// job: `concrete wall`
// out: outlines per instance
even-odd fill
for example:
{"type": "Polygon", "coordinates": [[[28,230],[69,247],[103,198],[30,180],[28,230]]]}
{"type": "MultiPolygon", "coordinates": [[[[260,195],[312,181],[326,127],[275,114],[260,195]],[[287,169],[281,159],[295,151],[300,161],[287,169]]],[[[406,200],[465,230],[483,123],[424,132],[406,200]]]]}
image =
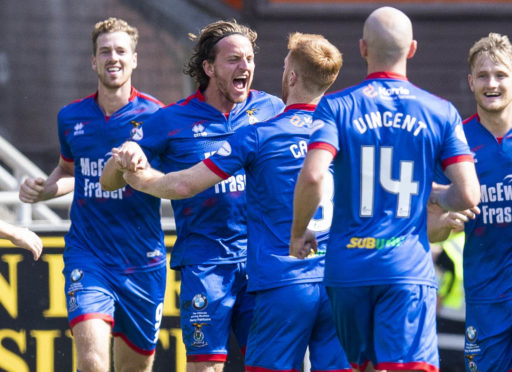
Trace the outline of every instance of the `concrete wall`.
{"type": "Polygon", "coordinates": [[[140,64],[134,74],[133,81],[135,88],[153,95],[165,103],[170,103],[183,96],[185,85],[181,72],[185,53],[182,45],[164,28],[155,26],[145,17],[121,0],[98,0],[76,1],[54,0],[34,0],[12,1],[1,1],[0,24],[0,134],[12,143],[46,172],[50,172],[57,163],[59,155],[56,116],[61,106],[94,93],[97,87],[97,79],[90,62],[92,52],[91,33],[94,23],[110,16],[123,18],[138,28],[140,34],[138,50],[140,64]]]}

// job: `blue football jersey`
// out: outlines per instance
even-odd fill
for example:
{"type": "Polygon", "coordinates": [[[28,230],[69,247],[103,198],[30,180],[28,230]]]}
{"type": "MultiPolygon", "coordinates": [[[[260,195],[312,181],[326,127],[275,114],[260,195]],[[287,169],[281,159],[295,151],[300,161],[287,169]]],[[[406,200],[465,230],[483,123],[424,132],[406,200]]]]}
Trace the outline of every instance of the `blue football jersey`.
{"type": "Polygon", "coordinates": [[[142,123],[163,105],[155,99],[132,88],[129,103],[107,118],[96,102],[96,94],[72,103],[62,108],[58,116],[58,128],[62,159],[74,162],[75,184],[70,216],[72,223],[70,229],[65,238],[66,244],[64,259],[66,263],[87,261],[100,262],[112,270],[126,273],[136,271],[152,270],[164,266],[166,262],[166,252],[160,220],[160,200],[147,194],[136,191],[129,186],[113,191],[104,191],[101,187],[99,181],[104,165],[111,155],[111,149],[130,139],[138,139],[142,123]]]}
{"type": "Polygon", "coordinates": [[[508,132],[499,143],[493,134],[486,129],[480,122],[476,114],[465,121],[463,127],[470,147],[474,154],[476,171],[480,182],[481,192],[481,200],[479,206],[481,213],[465,224],[466,239],[463,254],[464,282],[467,303],[489,303],[512,299],[512,145],[512,131],[508,132]]]}
{"type": "Polygon", "coordinates": [[[336,155],[333,161],[334,171],[334,215],[326,258],[325,281],[328,286],[354,286],[399,283],[423,284],[437,286],[426,229],[426,205],[430,193],[435,165],[439,163],[446,165],[459,161],[472,159],[464,136],[460,117],[453,105],[411,84],[403,75],[382,72],[369,75],[365,81],[353,87],[324,97],[315,112],[313,125],[314,129],[309,148],[328,148],[336,155]]]}
{"type": "MultiPolygon", "coordinates": [[[[138,142],[150,159],[158,159],[160,163],[159,169],[166,173],[182,170],[190,167],[214,154],[222,143],[238,129],[273,117],[282,111],[284,105],[280,99],[260,91],[251,90],[246,102],[238,103],[229,114],[224,114],[205,102],[204,97],[200,91],[185,99],[162,109],[143,125],[143,134],[138,142]]],[[[184,265],[233,263],[245,261],[247,246],[247,225],[245,186],[245,174],[241,170],[228,179],[190,198],[172,201],[177,231],[177,239],[171,254],[171,268],[177,268],[184,265]]]]}
{"type": "Polygon", "coordinates": [[[295,184],[306,154],[308,142],[312,128],[312,116],[315,105],[297,105],[288,106],[284,113],[271,120],[240,130],[212,157],[204,161],[208,167],[224,179],[244,168],[247,180],[248,226],[248,253],[247,266],[249,291],[262,290],[297,283],[318,282],[323,280],[326,240],[332,216],[332,200],[333,182],[331,174],[327,177],[323,202],[310,226],[318,234],[319,246],[318,254],[303,260],[288,255],[291,225],[293,217],[293,199],[295,184]]]}

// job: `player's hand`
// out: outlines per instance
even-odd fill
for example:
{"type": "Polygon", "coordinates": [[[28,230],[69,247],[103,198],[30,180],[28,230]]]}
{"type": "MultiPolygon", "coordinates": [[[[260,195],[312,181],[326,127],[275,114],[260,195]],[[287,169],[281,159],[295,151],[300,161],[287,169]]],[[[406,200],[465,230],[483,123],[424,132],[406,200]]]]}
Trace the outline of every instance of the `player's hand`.
{"type": "Polygon", "coordinates": [[[299,237],[291,237],[290,242],[289,253],[290,255],[298,258],[303,259],[313,253],[313,254],[317,252],[318,246],[314,232],[310,231],[311,230],[306,230],[303,236],[299,237]]]}
{"type": "Polygon", "coordinates": [[[127,184],[128,184],[133,188],[139,191],[145,192],[154,195],[155,187],[158,187],[157,183],[162,179],[165,175],[159,171],[149,166],[143,169],[140,169],[134,172],[126,171],[123,173],[123,177],[127,184]]]}
{"type": "Polygon", "coordinates": [[[19,194],[19,198],[22,202],[27,203],[35,203],[41,200],[42,194],[45,188],[46,180],[42,178],[35,178],[37,179],[30,178],[26,178],[20,187],[19,194]]]}
{"type": "Polygon", "coordinates": [[[139,145],[132,141],[127,141],[119,147],[112,149],[112,158],[114,159],[117,170],[124,172],[134,172],[140,169],[146,168],[148,163],[146,156],[142,150],[139,145]]]}
{"type": "Polygon", "coordinates": [[[450,211],[443,216],[445,219],[445,224],[453,230],[457,232],[464,230],[464,224],[470,220],[476,219],[476,215],[480,213],[479,207],[474,207],[472,208],[461,211],[455,212],[450,211]]]}
{"type": "Polygon", "coordinates": [[[123,173],[123,177],[127,184],[128,184],[133,188],[137,190],[141,191],[141,189],[148,178],[148,171],[145,169],[141,169],[134,172],[130,171],[126,171],[123,173]]]}
{"type": "Polygon", "coordinates": [[[12,237],[10,240],[15,246],[29,250],[33,255],[33,260],[38,260],[42,252],[43,246],[41,239],[35,233],[28,229],[23,227],[18,227],[12,226],[12,237]]]}

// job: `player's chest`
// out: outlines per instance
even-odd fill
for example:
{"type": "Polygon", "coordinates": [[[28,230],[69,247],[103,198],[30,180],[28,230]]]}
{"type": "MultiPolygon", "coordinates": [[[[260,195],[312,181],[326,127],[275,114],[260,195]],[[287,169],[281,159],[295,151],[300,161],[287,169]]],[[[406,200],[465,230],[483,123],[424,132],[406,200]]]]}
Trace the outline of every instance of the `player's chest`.
{"type": "Polygon", "coordinates": [[[93,156],[104,156],[106,152],[110,152],[112,148],[118,146],[127,140],[131,139],[137,135],[137,126],[129,122],[107,122],[92,121],[88,122],[82,122],[69,127],[65,133],[66,140],[75,158],[84,156],[88,157],[93,156]]]}

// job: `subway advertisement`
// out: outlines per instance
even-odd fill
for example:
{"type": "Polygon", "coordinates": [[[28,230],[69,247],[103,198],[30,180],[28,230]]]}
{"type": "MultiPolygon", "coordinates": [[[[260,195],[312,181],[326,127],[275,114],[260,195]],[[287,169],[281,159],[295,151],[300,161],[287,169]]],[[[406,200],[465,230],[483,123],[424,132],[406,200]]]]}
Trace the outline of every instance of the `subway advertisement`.
{"type": "MultiPolygon", "coordinates": [[[[0,239],[0,371],[15,372],[71,372],[77,370],[72,337],[67,319],[66,302],[64,291],[63,262],[62,256],[64,248],[64,233],[39,233],[43,241],[44,248],[42,256],[36,262],[28,251],[13,246],[8,240],[0,239]]],[[[186,370],[186,358],[184,346],[182,342],[179,315],[179,301],[180,277],[179,272],[168,269],[167,283],[162,322],[153,371],[181,372],[186,370]]],[[[233,342],[225,371],[241,370],[243,363],[239,350],[233,342]]],[[[169,252],[176,238],[174,234],[166,234],[165,242],[169,252]]]]}

